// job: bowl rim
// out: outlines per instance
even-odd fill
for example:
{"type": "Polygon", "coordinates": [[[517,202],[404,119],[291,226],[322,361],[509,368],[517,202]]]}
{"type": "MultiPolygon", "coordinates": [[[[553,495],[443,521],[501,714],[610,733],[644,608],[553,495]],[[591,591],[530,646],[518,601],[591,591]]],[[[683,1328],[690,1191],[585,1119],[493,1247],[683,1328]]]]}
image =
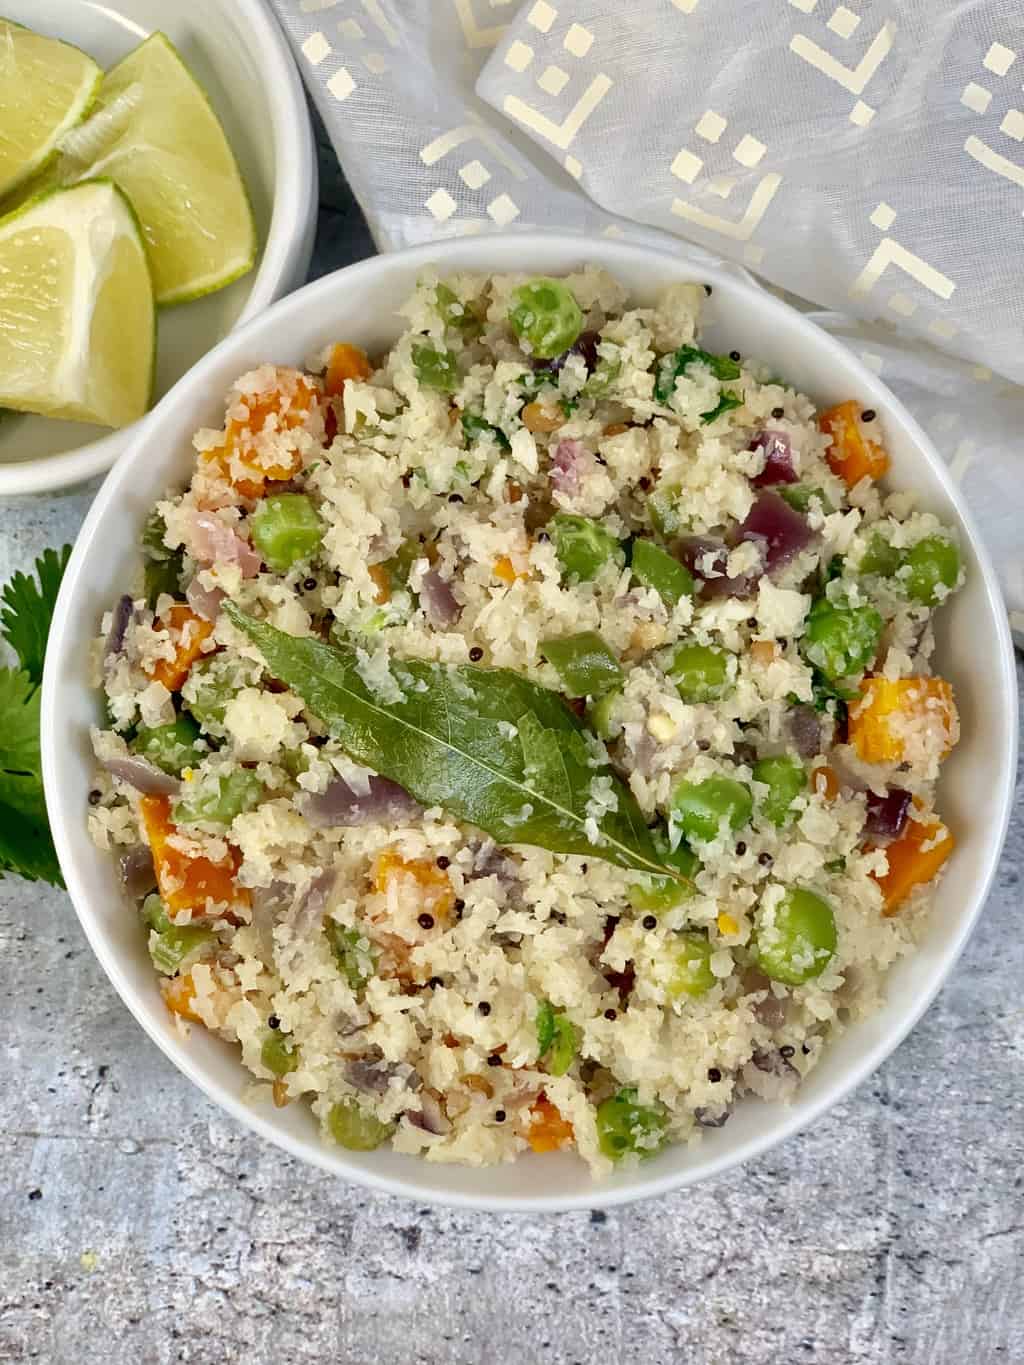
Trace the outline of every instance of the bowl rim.
{"type": "MultiPolygon", "coordinates": [[[[620,1187],[595,1182],[590,1190],[564,1196],[485,1196],[420,1187],[415,1180],[379,1174],[351,1164],[336,1149],[309,1144],[281,1130],[203,1071],[184,1041],[152,1028],[135,1000],[141,999],[92,912],[75,864],[58,797],[61,770],[58,715],[59,655],[74,618],[80,566],[149,438],[149,428],[136,434],[133,446],[102,487],[83,524],[64,577],[53,618],[41,700],[42,766],[54,841],[78,919],[91,946],[124,1004],[167,1058],[221,1108],[252,1131],[306,1163],[380,1193],[396,1195],[437,1206],[505,1213],[546,1213],[610,1207],[655,1197],[712,1177],[749,1160],[805,1129],[859,1086],[888,1058],[916,1025],[950,975],[976,925],[994,880],[1012,809],[1018,741],[1015,657],[1007,617],[995,571],[963,496],[925,432],[885,384],[846,345],[785,302],[734,273],[728,265],[713,267],[680,251],[620,241],[596,244],[568,232],[528,231],[485,235],[471,240],[484,257],[495,242],[495,256],[511,243],[524,261],[534,247],[553,247],[564,255],[567,270],[574,258],[615,268],[615,258],[656,266],[661,261],[692,266],[694,279],[747,295],[761,313],[796,329],[839,361],[867,391],[884,395],[875,405],[901,423],[957,512],[977,562],[999,652],[998,660],[989,660],[991,685],[997,688],[1001,722],[1011,740],[1000,777],[999,820],[986,832],[982,874],[976,879],[970,902],[928,982],[896,1029],[887,1032],[807,1106],[793,1110],[733,1148],[695,1166],[620,1187]]],[[[205,376],[231,348],[243,353],[250,339],[272,330],[281,317],[317,316],[316,294],[331,289],[342,275],[349,288],[371,287],[375,276],[397,267],[444,266],[444,258],[467,250],[465,238],[421,245],[352,264],[306,285],[218,344],[162,399],[148,419],[156,428],[167,410],[202,390],[205,376]]],[[[457,268],[488,270],[484,263],[457,268]]]]}
{"type": "MultiPolygon", "coordinates": [[[[253,275],[249,296],[228,336],[257,316],[304,276],[310,262],[315,232],[318,176],[313,129],[301,79],[285,35],[262,0],[231,0],[231,7],[239,13],[250,36],[251,49],[263,69],[272,130],[275,164],[274,187],[270,224],[259,265],[253,275]]],[[[156,405],[137,422],[66,451],[21,462],[0,463],[0,497],[50,492],[76,485],[108,470],[135,441],[156,410],[156,405]]]]}

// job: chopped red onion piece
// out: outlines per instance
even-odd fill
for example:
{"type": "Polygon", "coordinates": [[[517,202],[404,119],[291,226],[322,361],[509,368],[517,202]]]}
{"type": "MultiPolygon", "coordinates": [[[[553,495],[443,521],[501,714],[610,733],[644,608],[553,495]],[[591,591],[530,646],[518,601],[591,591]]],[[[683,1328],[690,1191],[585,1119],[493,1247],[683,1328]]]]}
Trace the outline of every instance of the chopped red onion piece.
{"type": "Polygon", "coordinates": [[[731,1109],[728,1105],[698,1107],[694,1111],[694,1117],[698,1127],[714,1129],[723,1127],[731,1115],[731,1109]]]}
{"type": "Polygon", "coordinates": [[[677,540],[672,547],[672,552],[701,583],[700,594],[705,600],[730,596],[743,599],[748,598],[755,593],[760,573],[747,573],[732,577],[725,575],[730,549],[722,540],[703,536],[686,536],[677,540]],[[709,568],[702,569],[701,564],[708,564],[707,555],[713,556],[709,568]]]}
{"type": "Polygon", "coordinates": [[[324,792],[306,795],[302,802],[302,812],[309,823],[318,827],[352,827],[375,823],[394,824],[413,819],[422,813],[422,807],[403,787],[387,778],[372,775],[368,780],[368,790],[364,793],[356,792],[344,779],[337,777],[330,782],[324,792]]]}
{"type": "Polygon", "coordinates": [[[107,637],[104,650],[104,659],[119,657],[123,651],[127,629],[131,619],[133,610],[133,599],[129,594],[121,596],[113,612],[111,625],[107,637]]]}
{"type": "Polygon", "coordinates": [[[197,511],[192,516],[187,527],[189,553],[199,562],[210,564],[220,562],[238,564],[244,579],[253,577],[259,573],[262,566],[262,559],[242,537],[213,512],[197,511]]]}
{"type": "Polygon", "coordinates": [[[424,1090],[420,1096],[420,1111],[406,1111],[405,1116],[413,1126],[432,1135],[440,1136],[445,1135],[451,1131],[452,1126],[443,1111],[440,1104],[430,1091],[424,1090]]]}
{"type": "Polygon", "coordinates": [[[769,1052],[756,1052],[741,1071],[742,1081],[747,1089],[768,1102],[789,1100],[795,1092],[800,1080],[800,1072],[776,1049],[769,1052]]]}
{"type": "Polygon", "coordinates": [[[865,832],[875,839],[888,840],[898,838],[903,831],[907,821],[911,802],[911,795],[908,791],[898,788],[889,788],[883,797],[871,791],[866,792],[866,809],[865,832]]]}
{"type": "Polygon", "coordinates": [[[365,1093],[385,1094],[392,1079],[397,1079],[412,1091],[419,1091],[422,1085],[422,1079],[416,1069],[406,1062],[386,1062],[379,1047],[375,1045],[364,1055],[350,1060],[345,1069],[345,1079],[357,1089],[365,1093]]]}
{"type": "Polygon", "coordinates": [[[291,912],[290,921],[293,934],[297,939],[312,933],[322,922],[329,898],[336,882],[337,872],[332,866],[322,871],[313,879],[291,912]]]}
{"type": "Polygon", "coordinates": [[[133,846],[120,856],[118,862],[121,882],[128,894],[138,901],[156,887],[156,877],[151,850],[145,844],[138,844],[133,846]]]}
{"type": "Polygon", "coordinates": [[[752,1008],[754,1015],[762,1025],[771,1030],[776,1030],[786,1022],[787,1010],[787,1001],[775,996],[771,988],[771,981],[759,968],[749,968],[742,978],[742,986],[745,994],[764,993],[764,998],[758,1001],[752,1008]]]}
{"type": "Polygon", "coordinates": [[[433,568],[423,575],[420,588],[420,595],[424,610],[430,624],[436,628],[445,628],[455,624],[461,613],[461,607],[453,593],[450,584],[433,568]]]}
{"type": "Polygon", "coordinates": [[[178,779],[164,772],[145,759],[133,756],[103,758],[100,763],[111,775],[125,782],[143,795],[159,795],[172,796],[178,793],[180,786],[178,779]]]}
{"type": "Polygon", "coordinates": [[[765,548],[765,566],[769,573],[789,562],[812,541],[813,534],[802,516],[787,504],[777,493],[766,491],[759,495],[739,529],[739,540],[762,542],[765,548]]]}
{"type": "Polygon", "coordinates": [[[762,471],[749,480],[754,487],[761,487],[778,484],[791,484],[799,481],[794,467],[792,450],[788,434],[770,429],[765,429],[754,440],[749,448],[753,450],[762,450],[765,456],[765,463],[762,471]]]}
{"type": "Polygon", "coordinates": [[[580,442],[574,439],[563,439],[558,443],[551,461],[550,482],[557,491],[569,497],[575,496],[579,492],[582,476],[588,453],[580,442]]]}
{"type": "Polygon", "coordinates": [[[226,595],[222,589],[217,588],[209,589],[204,587],[197,576],[192,579],[186,590],[186,600],[193,611],[198,615],[211,622],[216,621],[220,613],[221,604],[226,595]]]}
{"type": "Polygon", "coordinates": [[[798,704],[791,709],[787,717],[789,731],[799,755],[804,758],[813,758],[820,752],[822,744],[821,721],[818,713],[812,705],[798,704]]]}

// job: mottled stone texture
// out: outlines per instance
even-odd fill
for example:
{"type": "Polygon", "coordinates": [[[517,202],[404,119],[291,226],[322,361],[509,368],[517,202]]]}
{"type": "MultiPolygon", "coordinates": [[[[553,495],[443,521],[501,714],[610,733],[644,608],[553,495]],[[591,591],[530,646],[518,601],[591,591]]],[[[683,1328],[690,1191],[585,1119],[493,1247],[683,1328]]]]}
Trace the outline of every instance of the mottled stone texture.
{"type": "MultiPolygon", "coordinates": [[[[996,888],[958,971],[913,1034],[875,1077],[813,1129],[746,1168],[669,1198],[616,1211],[526,1219],[439,1211],[369,1194],[305,1168],[229,1123],[150,1044],[115,995],[85,942],[66,895],[11,880],[0,882],[0,998],[6,1003],[0,1113],[0,1361],[42,1361],[52,1365],[326,1365],[649,1365],[671,1361],[740,1365],[983,1365],[1024,1361],[1024,1202],[1021,1186],[1024,1152],[1021,871],[1024,866],[1024,805],[1018,805],[996,888]]],[[[89,502],[89,490],[63,497],[0,503],[0,579],[75,532],[89,502]]],[[[357,212],[326,157],[319,273],[372,250],[357,212]]]]}

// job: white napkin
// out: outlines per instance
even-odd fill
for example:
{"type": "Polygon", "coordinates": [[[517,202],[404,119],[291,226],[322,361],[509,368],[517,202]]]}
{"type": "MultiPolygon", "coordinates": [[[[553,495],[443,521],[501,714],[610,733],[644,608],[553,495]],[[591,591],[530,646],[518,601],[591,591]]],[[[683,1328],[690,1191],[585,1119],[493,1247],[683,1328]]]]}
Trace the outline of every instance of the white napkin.
{"type": "Polygon", "coordinates": [[[960,481],[994,555],[1018,639],[1024,639],[1024,562],[1019,531],[1024,493],[1024,17],[1019,0],[849,0],[599,0],[271,0],[294,44],[300,66],[379,247],[386,250],[435,238],[496,229],[550,227],[671,244],[669,233],[756,273],[761,281],[830,311],[812,314],[827,330],[843,337],[915,412],[960,481]]]}

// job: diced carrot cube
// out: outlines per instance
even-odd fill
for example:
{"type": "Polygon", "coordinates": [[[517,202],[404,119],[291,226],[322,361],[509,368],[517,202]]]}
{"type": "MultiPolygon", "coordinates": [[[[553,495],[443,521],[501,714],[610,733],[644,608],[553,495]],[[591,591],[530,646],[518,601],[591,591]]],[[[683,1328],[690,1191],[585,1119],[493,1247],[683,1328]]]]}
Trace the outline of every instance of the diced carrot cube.
{"type": "Polygon", "coordinates": [[[145,796],[140,799],[140,810],[148,844],[152,853],[160,894],[171,915],[186,909],[208,914],[211,902],[219,907],[246,906],[250,903],[250,892],[236,884],[236,875],[242,857],[236,848],[230,848],[226,859],[217,863],[202,855],[190,856],[169,842],[177,831],[171,820],[169,798],[162,796],[145,796]]]}
{"type": "Polygon", "coordinates": [[[904,761],[910,751],[910,743],[940,743],[943,758],[959,739],[959,720],[952,687],[945,679],[934,677],[916,677],[894,680],[877,677],[863,679],[860,698],[849,710],[849,738],[862,760],[877,763],[896,763],[904,761]]]}
{"type": "Polygon", "coordinates": [[[378,855],[373,868],[373,886],[376,891],[386,895],[393,885],[401,892],[406,886],[413,884],[424,911],[437,919],[446,918],[453,908],[455,899],[453,888],[447,874],[432,861],[424,860],[405,860],[392,849],[386,849],[378,855]]]}
{"type": "Polygon", "coordinates": [[[341,396],[346,380],[352,379],[361,381],[369,378],[372,373],[372,368],[366,354],[361,348],[343,342],[335,344],[332,349],[326,373],[325,390],[328,396],[333,397],[341,396]]]}
{"type": "Polygon", "coordinates": [[[494,577],[509,586],[513,584],[519,576],[511,559],[507,556],[500,556],[494,563],[492,571],[494,577]]]}
{"type": "Polygon", "coordinates": [[[941,819],[936,816],[925,821],[909,819],[902,835],[884,848],[889,865],[886,873],[875,877],[882,891],[884,900],[883,915],[891,917],[916,886],[928,883],[935,877],[954,849],[955,838],[941,819]]]}
{"type": "Polygon", "coordinates": [[[777,656],[777,647],[775,641],[765,640],[754,640],[750,646],[750,651],[753,662],[760,666],[765,667],[771,664],[777,656]]]}
{"type": "Polygon", "coordinates": [[[818,426],[822,432],[831,436],[832,443],[826,457],[833,472],[852,488],[865,477],[874,480],[881,478],[888,470],[890,462],[888,454],[880,444],[867,438],[863,433],[859,404],[854,400],[848,400],[818,414],[818,426]]]}
{"type": "Polygon", "coordinates": [[[548,1153],[559,1149],[571,1143],[574,1138],[574,1130],[572,1125],[543,1094],[530,1109],[531,1124],[526,1133],[527,1139],[533,1151],[539,1153],[548,1153]]]}
{"type": "Polygon", "coordinates": [[[368,566],[368,573],[376,588],[375,601],[379,604],[386,604],[390,599],[392,594],[391,577],[386,567],[381,563],[376,563],[368,566]]]}
{"type": "Polygon", "coordinates": [[[179,976],[162,980],[160,986],[165,1004],[172,1013],[191,1021],[200,1023],[204,1022],[194,1008],[195,996],[194,984],[190,973],[185,973],[179,976]]]}
{"type": "Polygon", "coordinates": [[[812,790],[828,802],[834,801],[839,794],[840,786],[838,776],[832,768],[823,765],[813,770],[812,775],[812,790]]]}
{"type": "Polygon", "coordinates": [[[171,634],[175,650],[173,659],[159,659],[147,670],[154,681],[160,682],[171,692],[179,691],[186,679],[193,664],[203,653],[202,646],[212,633],[214,628],[213,624],[198,615],[184,604],[175,604],[169,611],[166,618],[159,618],[155,624],[157,629],[167,629],[171,634]]]}
{"type": "Polygon", "coordinates": [[[283,368],[278,371],[280,382],[277,388],[258,396],[239,395],[249,411],[245,419],[228,418],[223,446],[204,452],[202,459],[217,463],[239,494],[252,500],[262,496],[267,482],[288,480],[300,469],[302,456],[296,442],[289,449],[286,441],[276,463],[265,464],[257,458],[258,439],[264,431],[277,432],[295,431],[306,426],[319,398],[319,391],[313,381],[299,371],[283,368]]]}

